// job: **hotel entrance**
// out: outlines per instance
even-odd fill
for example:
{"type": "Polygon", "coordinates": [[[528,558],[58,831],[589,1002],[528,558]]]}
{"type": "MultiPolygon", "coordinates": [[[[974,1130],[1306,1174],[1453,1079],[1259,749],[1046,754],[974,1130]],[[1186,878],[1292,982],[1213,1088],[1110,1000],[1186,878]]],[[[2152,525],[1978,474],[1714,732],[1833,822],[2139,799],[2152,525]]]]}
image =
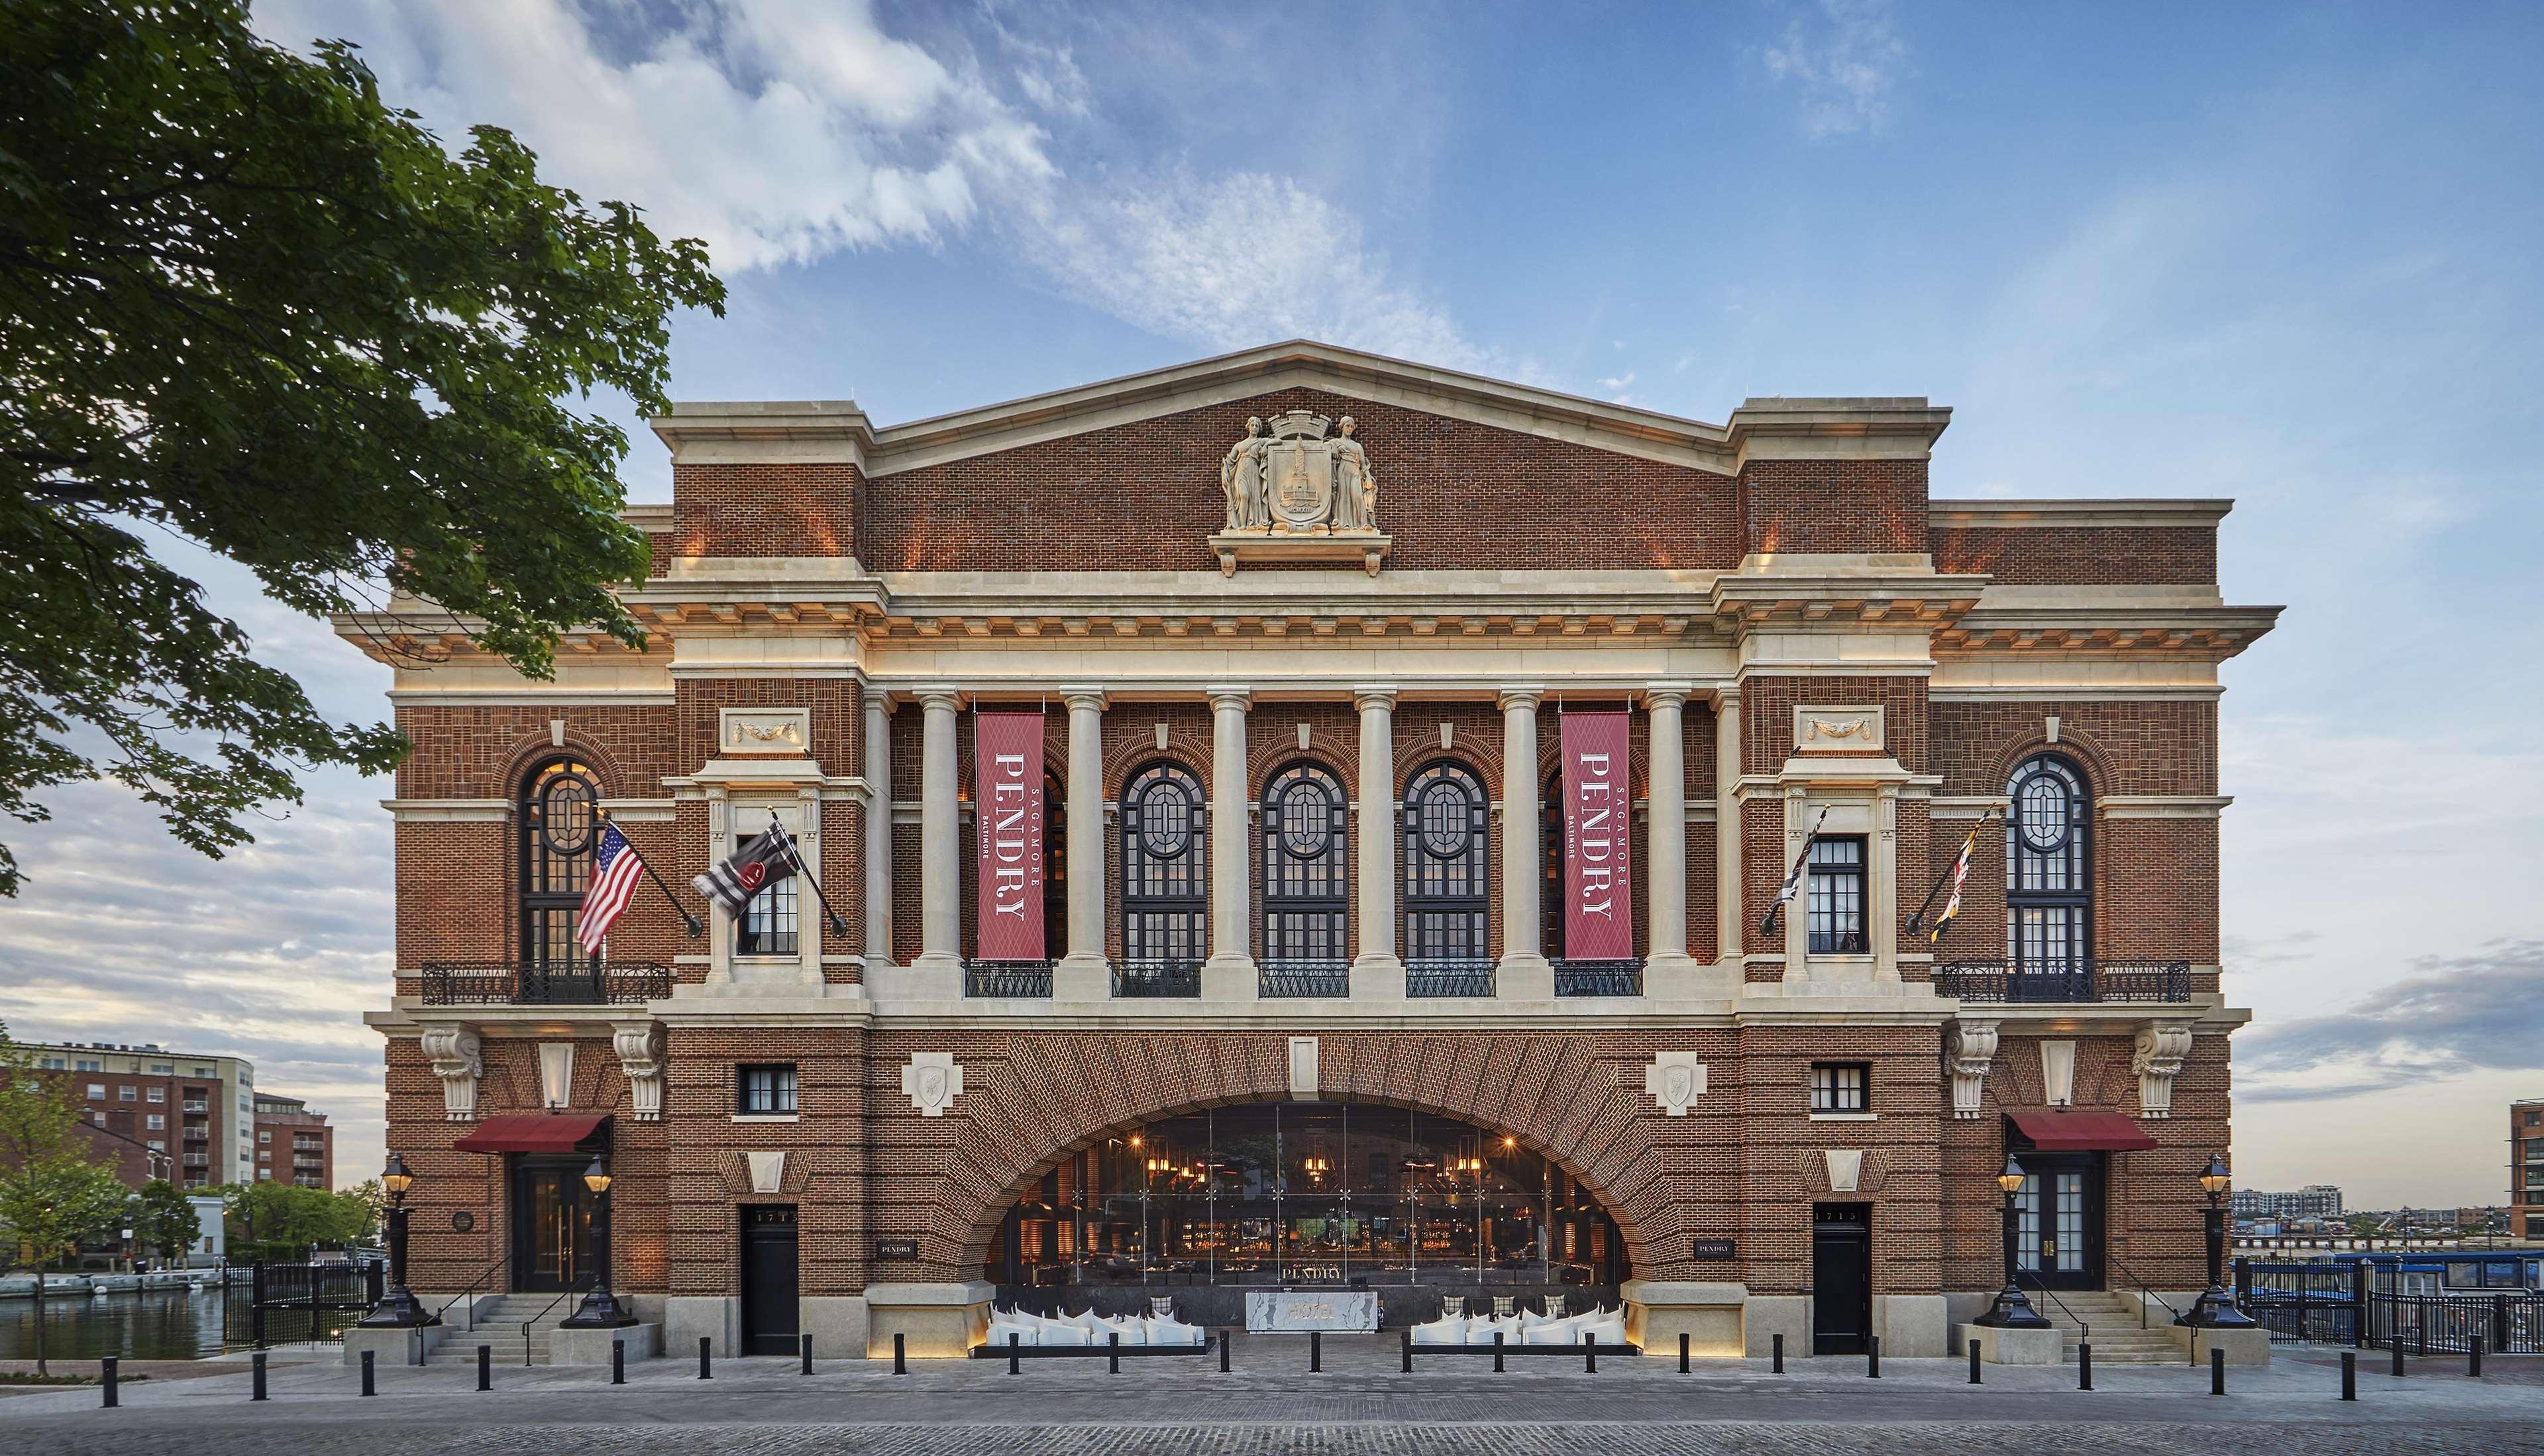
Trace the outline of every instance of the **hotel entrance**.
{"type": "Polygon", "coordinates": [[[605,1227],[595,1231],[596,1196],[587,1188],[583,1176],[592,1160],[588,1155],[515,1154],[511,1156],[513,1291],[519,1292],[561,1292],[588,1287],[596,1268],[596,1239],[607,1237],[605,1227]]]}

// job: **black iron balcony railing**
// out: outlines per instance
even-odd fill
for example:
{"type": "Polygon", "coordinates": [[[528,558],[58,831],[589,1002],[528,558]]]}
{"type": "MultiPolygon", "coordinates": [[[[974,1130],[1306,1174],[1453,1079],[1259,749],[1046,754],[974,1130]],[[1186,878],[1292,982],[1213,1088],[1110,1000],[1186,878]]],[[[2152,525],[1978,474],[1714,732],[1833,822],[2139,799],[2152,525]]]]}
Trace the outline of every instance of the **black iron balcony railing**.
{"type": "Polygon", "coordinates": [[[964,964],[964,995],[968,998],[1050,998],[1053,994],[1053,962],[1049,960],[1029,961],[1000,961],[967,960],[964,964]]]}
{"type": "Polygon", "coordinates": [[[419,971],[426,1006],[498,1005],[588,1005],[638,1004],[671,996],[673,969],[664,963],[621,961],[560,965],[501,961],[426,962],[419,971]]]}
{"type": "Polygon", "coordinates": [[[1553,962],[1553,982],[1555,997],[1640,997],[1643,993],[1642,963],[1635,959],[1612,960],[1581,960],[1559,959],[1553,962]]]}
{"type": "Polygon", "coordinates": [[[1488,998],[1496,994],[1496,962],[1489,958],[1440,958],[1418,957],[1406,960],[1406,994],[1408,998],[1476,997],[1488,998]]]}
{"type": "Polygon", "coordinates": [[[1112,965],[1112,996],[1124,999],[1196,999],[1200,996],[1201,960],[1197,958],[1119,959],[1112,965]]]}
{"type": "Polygon", "coordinates": [[[1934,977],[1938,994],[1971,1002],[2011,1004],[2065,1004],[2106,1002],[2182,1003],[2189,1000],[2189,966],[2187,961],[2084,959],[2019,964],[2002,959],[1952,961],[1935,967],[1934,977]]]}
{"type": "Polygon", "coordinates": [[[1349,961],[1339,958],[1268,958],[1258,963],[1259,995],[1266,999],[1322,998],[1343,999],[1349,996],[1349,961]]]}

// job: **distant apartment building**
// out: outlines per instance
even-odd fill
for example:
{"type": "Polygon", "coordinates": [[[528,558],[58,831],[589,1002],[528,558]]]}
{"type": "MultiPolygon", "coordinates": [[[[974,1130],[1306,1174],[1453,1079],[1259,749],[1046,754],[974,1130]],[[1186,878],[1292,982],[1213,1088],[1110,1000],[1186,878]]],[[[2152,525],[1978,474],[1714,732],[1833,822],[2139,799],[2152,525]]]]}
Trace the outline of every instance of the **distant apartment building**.
{"type": "Polygon", "coordinates": [[[115,1160],[120,1179],[133,1187],[155,1176],[186,1187],[203,1187],[256,1178],[254,1068],[245,1058],[172,1051],[157,1044],[71,1043],[27,1045],[40,1073],[70,1088],[96,1151],[115,1160]]]}
{"type": "Polygon", "coordinates": [[[2537,1215],[2544,1212],[2544,1098],[2527,1098],[2510,1104],[2508,1194],[2511,1234],[2518,1239],[2536,1238],[2544,1223],[2537,1215]]]}
{"type": "Polygon", "coordinates": [[[2343,1214],[2343,1193],[2337,1185],[2311,1184],[2293,1191],[2238,1190],[2232,1194],[2232,1214],[2238,1219],[2275,1219],[2283,1221],[2306,1219],[2337,1219],[2343,1214]]]}
{"type": "Polygon", "coordinates": [[[259,1179],[282,1180],[309,1187],[333,1188],[333,1128],[328,1125],[326,1113],[309,1111],[303,1098],[273,1094],[259,1095],[255,1104],[256,1175],[259,1179]]]}

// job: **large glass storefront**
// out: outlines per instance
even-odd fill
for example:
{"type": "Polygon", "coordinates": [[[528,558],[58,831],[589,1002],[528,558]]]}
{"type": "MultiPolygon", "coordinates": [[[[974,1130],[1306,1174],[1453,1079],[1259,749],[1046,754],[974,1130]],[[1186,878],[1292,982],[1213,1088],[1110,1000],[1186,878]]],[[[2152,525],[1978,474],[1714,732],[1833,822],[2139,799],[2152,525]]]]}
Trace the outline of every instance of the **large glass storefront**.
{"type": "Polygon", "coordinates": [[[1304,1285],[1485,1287],[1613,1286],[1628,1277],[1623,1240],[1611,1218],[1559,1169],[1507,1136],[1452,1119],[1377,1104],[1291,1100],[1224,1107],[1146,1124],[1068,1158],[1010,1210],[989,1252],[986,1277],[1007,1288],[1149,1285],[1304,1285]]]}

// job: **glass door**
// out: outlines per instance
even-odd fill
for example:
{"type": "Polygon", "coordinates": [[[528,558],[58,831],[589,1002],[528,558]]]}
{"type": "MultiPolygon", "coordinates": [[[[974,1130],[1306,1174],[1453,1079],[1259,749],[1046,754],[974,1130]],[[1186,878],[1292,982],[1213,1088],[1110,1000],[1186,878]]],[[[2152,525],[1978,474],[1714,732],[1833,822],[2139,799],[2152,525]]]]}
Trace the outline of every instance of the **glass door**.
{"type": "Polygon", "coordinates": [[[2103,1280],[2103,1154],[2053,1155],[2017,1152],[2016,1157],[2027,1174],[2017,1196],[2017,1263],[2027,1282],[2053,1289],[2101,1288],[2103,1280]]]}
{"type": "Polygon", "coordinates": [[[581,1178],[590,1159],[578,1156],[560,1159],[536,1155],[514,1155],[512,1288],[517,1292],[560,1292],[585,1286],[594,1270],[592,1197],[581,1178]]]}

